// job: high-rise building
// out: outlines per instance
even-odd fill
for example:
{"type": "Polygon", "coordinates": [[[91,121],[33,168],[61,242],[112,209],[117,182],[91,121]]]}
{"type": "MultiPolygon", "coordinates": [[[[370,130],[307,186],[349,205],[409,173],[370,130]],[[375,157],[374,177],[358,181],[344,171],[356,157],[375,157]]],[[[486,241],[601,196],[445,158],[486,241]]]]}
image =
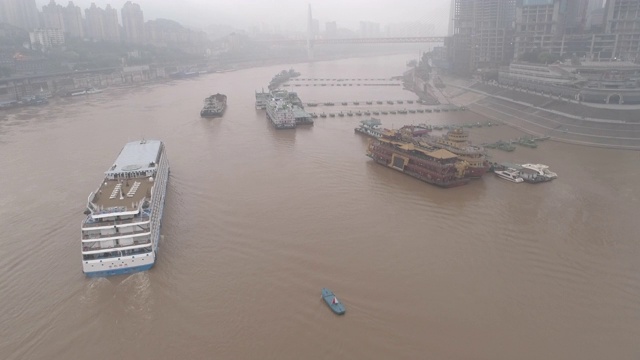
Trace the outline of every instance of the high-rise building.
{"type": "Polygon", "coordinates": [[[454,0],[453,5],[453,14],[451,18],[452,24],[452,34],[451,39],[448,44],[451,50],[448,52],[451,57],[451,65],[450,69],[455,73],[466,75],[470,74],[475,70],[473,37],[474,25],[474,10],[475,0],[454,0]]]}
{"type": "Polygon", "coordinates": [[[69,0],[67,7],[63,8],[62,11],[64,23],[64,28],[69,37],[78,38],[84,38],[84,30],[82,14],[81,10],[79,6],[75,6],[73,2],[69,0]]]}
{"type": "Polygon", "coordinates": [[[474,53],[476,67],[494,67],[497,65],[504,65],[509,63],[513,57],[513,25],[515,18],[515,0],[476,0],[474,12],[474,36],[473,43],[475,48],[474,53]]]}
{"type": "Polygon", "coordinates": [[[563,34],[578,34],[582,33],[586,30],[587,24],[587,19],[589,4],[589,0],[574,0],[566,2],[566,11],[564,29],[562,29],[563,34]]]}
{"type": "Polygon", "coordinates": [[[603,6],[604,4],[604,0],[589,0],[587,11],[586,31],[598,31],[603,32],[604,30],[603,22],[604,16],[604,10],[603,6]]]}
{"type": "Polygon", "coordinates": [[[118,42],[121,40],[120,35],[120,26],[118,22],[117,10],[114,9],[108,4],[104,10],[92,3],[91,7],[85,10],[87,37],[94,40],[98,41],[118,42]]]}
{"type": "Polygon", "coordinates": [[[640,0],[607,0],[605,8],[605,15],[604,19],[605,23],[605,31],[608,33],[615,33],[619,34],[624,33],[636,33],[640,32],[640,22],[638,21],[640,16],[640,0]]]}
{"type": "Polygon", "coordinates": [[[65,43],[64,32],[62,29],[56,28],[50,28],[46,29],[35,29],[29,33],[31,45],[33,49],[44,51],[44,50],[49,49],[55,46],[63,45],[65,43]]]}
{"type": "Polygon", "coordinates": [[[85,9],[86,27],[86,37],[92,40],[97,41],[101,41],[105,40],[105,35],[103,22],[104,18],[104,10],[96,6],[96,4],[92,3],[89,9],[85,9]]]}
{"type": "Polygon", "coordinates": [[[36,5],[35,0],[0,0],[0,22],[4,22],[22,29],[29,31],[39,27],[38,11],[36,5]]]}
{"type": "Polygon", "coordinates": [[[120,31],[120,26],[118,21],[118,17],[117,10],[113,8],[108,4],[105,9],[103,13],[103,22],[104,37],[106,41],[114,42],[118,42],[121,40],[120,31]]]}
{"type": "Polygon", "coordinates": [[[515,0],[455,0],[453,4],[452,29],[453,35],[448,44],[451,48],[450,54],[452,65],[452,71],[462,74],[469,74],[479,67],[493,67],[507,63],[512,59],[513,51],[513,25],[515,17],[515,0]]]}
{"type": "Polygon", "coordinates": [[[144,20],[143,13],[139,5],[130,1],[126,2],[121,11],[124,37],[125,42],[132,43],[143,43],[145,38],[144,33],[144,20]]]}
{"type": "Polygon", "coordinates": [[[516,24],[515,59],[519,58],[526,52],[548,53],[563,58],[572,57],[585,58],[596,61],[621,60],[640,61],[640,0],[608,0],[603,10],[601,1],[564,0],[521,0],[517,7],[516,24]]]}
{"type": "Polygon", "coordinates": [[[589,13],[594,10],[599,9],[604,7],[604,0],[588,0],[588,5],[587,12],[589,13]]]}
{"type": "Polygon", "coordinates": [[[549,46],[556,40],[564,35],[567,11],[567,0],[520,0],[516,10],[516,15],[515,56],[516,58],[527,52],[535,50],[547,51],[549,46]]]}
{"type": "Polygon", "coordinates": [[[42,11],[43,27],[46,29],[58,29],[64,32],[65,30],[62,8],[62,6],[55,3],[55,0],[50,0],[49,4],[42,7],[42,11]]]}
{"type": "Polygon", "coordinates": [[[605,7],[603,23],[605,27],[605,32],[609,34],[615,34],[616,40],[613,55],[615,59],[620,59],[634,61],[640,61],[640,0],[607,0],[605,7]]]}
{"type": "Polygon", "coordinates": [[[456,5],[456,0],[451,0],[448,26],[448,32],[447,34],[450,38],[454,33],[454,17],[456,5]]]}

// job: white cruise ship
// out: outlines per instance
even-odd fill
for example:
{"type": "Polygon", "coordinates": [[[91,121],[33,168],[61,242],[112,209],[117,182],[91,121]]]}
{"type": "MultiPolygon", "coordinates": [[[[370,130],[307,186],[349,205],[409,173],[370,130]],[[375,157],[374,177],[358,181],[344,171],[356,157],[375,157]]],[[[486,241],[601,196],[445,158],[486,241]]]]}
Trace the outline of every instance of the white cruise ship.
{"type": "Polygon", "coordinates": [[[128,143],[122,149],[115,162],[105,173],[105,178],[97,189],[89,195],[86,212],[87,216],[82,222],[81,235],[83,272],[89,276],[109,276],[147,270],[155,264],[159,242],[161,223],[169,173],[169,166],[163,142],[156,140],[142,140],[128,143]]]}

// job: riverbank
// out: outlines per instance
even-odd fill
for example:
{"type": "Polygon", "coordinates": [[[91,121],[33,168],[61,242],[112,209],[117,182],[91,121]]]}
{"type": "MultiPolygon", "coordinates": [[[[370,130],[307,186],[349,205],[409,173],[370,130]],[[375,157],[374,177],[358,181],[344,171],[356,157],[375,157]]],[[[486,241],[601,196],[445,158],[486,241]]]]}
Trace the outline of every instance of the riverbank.
{"type": "Polygon", "coordinates": [[[318,54],[311,60],[302,57],[265,59],[252,61],[220,62],[207,64],[155,65],[146,65],[117,68],[109,68],[86,71],[36,75],[23,78],[10,78],[0,79],[0,104],[16,103],[36,96],[55,97],[60,96],[74,90],[91,88],[102,89],[148,85],[179,80],[173,77],[172,74],[197,69],[195,76],[236,71],[246,69],[282,65],[291,66],[297,64],[332,61],[341,59],[364,58],[376,56],[395,55],[407,53],[406,49],[386,49],[386,50],[361,53],[338,54],[332,53],[318,54]]]}
{"type": "MultiPolygon", "coordinates": [[[[600,147],[634,150],[640,150],[640,124],[623,120],[590,118],[559,111],[547,106],[556,105],[557,99],[549,99],[536,94],[529,94],[476,82],[472,80],[444,77],[447,89],[443,91],[452,102],[459,106],[465,106],[478,114],[504,123],[533,136],[549,137],[553,140],[573,144],[600,147]]],[[[625,117],[633,115],[634,111],[630,111],[625,117]]]]}

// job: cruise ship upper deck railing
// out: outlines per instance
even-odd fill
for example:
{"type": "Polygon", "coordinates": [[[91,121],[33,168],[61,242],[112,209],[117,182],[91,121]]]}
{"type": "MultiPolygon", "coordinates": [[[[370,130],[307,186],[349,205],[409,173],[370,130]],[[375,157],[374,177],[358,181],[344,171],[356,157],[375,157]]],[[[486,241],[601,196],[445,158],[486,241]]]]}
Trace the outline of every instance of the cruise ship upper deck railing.
{"type": "Polygon", "coordinates": [[[148,229],[143,229],[135,230],[131,232],[117,232],[109,234],[85,234],[82,236],[82,240],[105,240],[121,238],[125,238],[137,235],[144,234],[150,234],[151,229],[147,228],[148,229]]]}
{"type": "Polygon", "coordinates": [[[135,240],[130,244],[124,245],[118,245],[114,242],[113,246],[109,246],[105,247],[98,242],[94,243],[93,246],[89,245],[83,244],[82,251],[87,252],[92,251],[97,253],[115,249],[124,249],[132,247],[136,247],[138,248],[151,245],[151,239],[147,239],[135,240]]]}
{"type": "Polygon", "coordinates": [[[100,227],[105,227],[117,225],[130,224],[134,223],[147,222],[151,219],[147,216],[138,217],[134,217],[130,219],[113,220],[105,221],[96,221],[91,218],[91,216],[87,216],[87,217],[83,223],[83,228],[100,227]]]}

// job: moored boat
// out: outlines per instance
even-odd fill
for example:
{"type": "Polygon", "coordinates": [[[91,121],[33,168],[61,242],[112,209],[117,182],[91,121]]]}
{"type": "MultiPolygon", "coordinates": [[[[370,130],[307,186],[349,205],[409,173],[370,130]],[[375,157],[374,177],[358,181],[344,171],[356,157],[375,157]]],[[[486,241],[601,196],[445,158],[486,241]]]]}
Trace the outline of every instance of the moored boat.
{"type": "Polygon", "coordinates": [[[261,92],[259,92],[255,91],[255,100],[256,98],[255,107],[257,109],[266,109],[267,104],[270,96],[271,96],[269,92],[265,92],[263,88],[261,92]]]}
{"type": "Polygon", "coordinates": [[[332,291],[324,287],[321,292],[321,297],[333,312],[338,315],[343,315],[346,311],[344,305],[340,302],[332,291]]]}
{"type": "Polygon", "coordinates": [[[520,176],[520,172],[514,169],[508,168],[509,169],[501,170],[495,170],[494,172],[497,176],[501,178],[512,182],[519,183],[523,182],[525,180],[520,176]]]}
{"type": "Polygon", "coordinates": [[[156,261],[160,237],[161,223],[166,193],[169,171],[169,165],[163,142],[156,140],[143,140],[128,143],[124,146],[113,165],[105,173],[105,177],[98,188],[88,196],[86,216],[81,225],[81,247],[83,272],[88,276],[106,276],[130,273],[147,270],[153,266],[156,261]]]}
{"type": "Polygon", "coordinates": [[[267,117],[271,122],[276,129],[292,129],[296,128],[296,124],[295,115],[293,111],[293,106],[285,99],[277,97],[273,97],[267,102],[266,113],[267,117]]]}
{"type": "Polygon", "coordinates": [[[103,92],[103,90],[101,89],[97,89],[93,87],[88,87],[90,88],[82,88],[69,91],[64,94],[64,96],[68,96],[70,97],[84,95],[91,94],[95,94],[103,92]]]}
{"type": "Polygon", "coordinates": [[[100,93],[104,91],[103,89],[99,89],[91,87],[86,90],[86,94],[95,94],[100,93]]]}
{"type": "Polygon", "coordinates": [[[381,120],[374,118],[364,120],[360,122],[360,126],[354,129],[354,131],[374,138],[380,138],[382,135],[381,128],[380,130],[381,120]]]}
{"type": "Polygon", "coordinates": [[[524,169],[530,170],[532,172],[547,180],[551,180],[557,178],[558,176],[556,173],[549,170],[549,166],[541,164],[536,164],[526,163],[528,164],[523,164],[520,166],[524,169]]]}
{"type": "Polygon", "coordinates": [[[445,149],[438,149],[426,146],[412,136],[410,130],[406,129],[384,131],[381,138],[370,140],[367,155],[378,163],[399,171],[423,181],[438,186],[447,188],[467,184],[470,180],[465,176],[465,172],[469,165],[466,161],[462,160],[455,154],[445,149]]]}

